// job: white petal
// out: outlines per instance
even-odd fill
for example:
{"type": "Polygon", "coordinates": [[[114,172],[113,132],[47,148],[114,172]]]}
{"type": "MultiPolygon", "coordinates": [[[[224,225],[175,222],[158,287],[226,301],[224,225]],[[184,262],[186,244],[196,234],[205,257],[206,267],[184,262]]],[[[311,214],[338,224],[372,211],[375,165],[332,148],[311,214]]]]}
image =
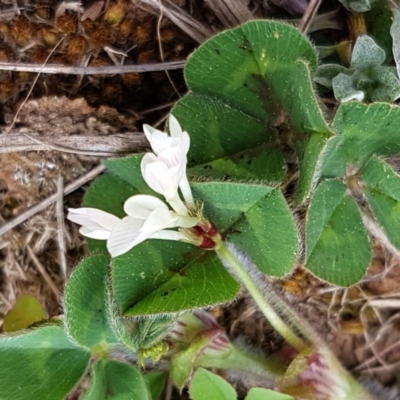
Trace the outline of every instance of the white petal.
{"type": "Polygon", "coordinates": [[[98,209],[92,208],[84,208],[74,209],[70,208],[67,218],[72,221],[83,226],[86,229],[81,229],[81,233],[89,237],[99,238],[100,237],[89,236],[89,232],[93,231],[95,236],[107,235],[107,231],[109,233],[120,220],[119,218],[114,215],[98,209]]]}
{"type": "Polygon", "coordinates": [[[177,119],[171,114],[170,113],[168,123],[171,136],[172,137],[181,137],[183,132],[182,131],[181,127],[177,119]]]}
{"type": "Polygon", "coordinates": [[[106,230],[93,230],[82,226],[79,230],[80,233],[85,236],[93,239],[102,240],[108,240],[110,236],[110,231],[106,230]]]}
{"type": "Polygon", "coordinates": [[[122,219],[114,228],[111,232],[110,236],[107,242],[107,248],[110,253],[112,257],[116,257],[127,252],[134,247],[134,246],[147,239],[151,233],[139,233],[144,221],[133,218],[128,216],[122,219]]]}
{"type": "Polygon", "coordinates": [[[179,138],[179,144],[176,142],[174,142],[174,145],[179,145],[179,146],[184,154],[186,155],[189,149],[190,145],[190,138],[187,132],[186,131],[182,131],[182,129],[177,119],[171,114],[170,113],[169,120],[169,127],[170,133],[172,138],[179,138]]]}
{"type": "Polygon", "coordinates": [[[140,232],[145,232],[145,231],[153,233],[167,228],[172,228],[178,226],[179,217],[175,214],[170,211],[163,208],[160,208],[153,211],[145,222],[140,232]]]}
{"type": "Polygon", "coordinates": [[[164,195],[166,199],[177,196],[176,195],[179,183],[184,172],[181,164],[170,167],[156,157],[152,153],[147,153],[143,158],[141,164],[142,175],[148,186],[158,193],[164,195]]]}
{"type": "Polygon", "coordinates": [[[129,198],[124,204],[124,210],[126,214],[132,217],[139,219],[147,219],[150,214],[155,210],[159,208],[163,209],[168,210],[167,205],[161,200],[156,197],[149,195],[136,195],[129,198]]]}
{"type": "Polygon", "coordinates": [[[160,152],[171,146],[171,139],[168,135],[168,134],[162,131],[156,129],[146,124],[144,125],[143,126],[143,130],[151,146],[154,153],[158,155],[160,152]]]}

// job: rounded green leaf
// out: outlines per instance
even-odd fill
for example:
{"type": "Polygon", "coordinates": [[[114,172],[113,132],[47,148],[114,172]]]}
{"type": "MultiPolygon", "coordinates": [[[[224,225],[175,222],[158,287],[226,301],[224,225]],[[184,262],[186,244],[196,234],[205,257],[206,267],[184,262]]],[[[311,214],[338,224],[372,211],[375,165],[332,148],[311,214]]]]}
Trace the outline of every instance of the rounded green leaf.
{"type": "Polygon", "coordinates": [[[346,194],[346,186],[338,181],[331,180],[320,183],[311,201],[307,216],[306,231],[306,268],[323,280],[337,285],[348,286],[356,283],[363,277],[370,262],[371,256],[371,249],[360,213],[354,199],[346,194]]]}
{"type": "Polygon", "coordinates": [[[191,382],[189,389],[190,396],[192,400],[237,400],[237,395],[233,387],[229,383],[219,376],[199,367],[195,373],[191,382]]]}
{"type": "Polygon", "coordinates": [[[90,359],[90,353],[86,350],[73,344],[68,338],[62,327],[55,325],[48,325],[14,336],[0,336],[0,399],[24,400],[41,399],[64,400],[69,392],[76,386],[85,373],[90,359]]]}
{"type": "Polygon", "coordinates": [[[92,381],[89,390],[83,395],[82,400],[131,400],[135,399],[146,400],[153,400],[148,389],[144,378],[138,369],[129,364],[112,360],[99,360],[94,366],[92,373],[92,381]]]}
{"type": "Polygon", "coordinates": [[[3,332],[12,332],[27,328],[31,325],[37,322],[44,320],[46,317],[46,313],[42,305],[36,297],[29,295],[25,295],[18,297],[15,306],[5,315],[3,323],[3,332]]]}
{"type": "Polygon", "coordinates": [[[144,374],[144,378],[148,386],[149,390],[150,391],[152,400],[159,400],[160,397],[165,385],[167,376],[166,377],[166,373],[157,371],[151,371],[144,374]]]}
{"type": "Polygon", "coordinates": [[[204,200],[204,209],[207,216],[216,223],[217,227],[225,230],[226,237],[249,257],[259,270],[270,276],[281,277],[287,274],[294,267],[298,253],[298,244],[297,229],[290,210],[280,191],[254,184],[205,184],[196,186],[196,191],[202,191],[198,196],[204,200]],[[229,226],[218,224],[220,218],[233,208],[237,208],[242,205],[241,215],[236,215],[229,226]],[[228,185],[232,186],[245,197],[241,202],[239,196],[234,195],[234,190],[226,190],[228,185]],[[258,191],[258,198],[251,198],[252,194],[258,191]],[[213,191],[218,192],[213,195],[213,191]]]}
{"type": "Polygon", "coordinates": [[[112,331],[110,325],[108,314],[106,294],[109,262],[109,257],[102,255],[94,255],[81,262],[76,268],[69,279],[66,286],[64,299],[65,305],[65,322],[69,333],[77,342],[83,346],[90,348],[102,343],[117,343],[118,341],[112,331]]]}
{"type": "Polygon", "coordinates": [[[284,394],[271,390],[263,388],[253,388],[251,389],[250,389],[246,397],[245,396],[245,400],[293,400],[295,399],[291,396],[284,394]]]}
{"type": "Polygon", "coordinates": [[[398,248],[400,248],[400,177],[385,161],[373,157],[365,166],[362,171],[361,178],[364,185],[364,193],[378,223],[383,229],[391,243],[398,248]]]}
{"type": "MultiPolygon", "coordinates": [[[[221,164],[226,163],[226,158],[238,157],[266,144],[272,150],[281,152],[281,147],[292,146],[307,141],[309,134],[315,133],[329,135],[329,129],[324,119],[312,87],[311,76],[316,70],[317,60],[313,47],[299,31],[288,25],[273,21],[249,21],[240,27],[225,31],[215,36],[202,45],[189,59],[185,69],[187,83],[192,92],[177,103],[172,112],[191,136],[191,148],[189,154],[189,166],[203,165],[221,159],[221,164]]],[[[309,192],[316,160],[314,152],[306,151],[298,156],[304,165],[308,165],[302,182],[302,197],[309,192]]],[[[262,178],[273,183],[266,172],[262,178]]]]}

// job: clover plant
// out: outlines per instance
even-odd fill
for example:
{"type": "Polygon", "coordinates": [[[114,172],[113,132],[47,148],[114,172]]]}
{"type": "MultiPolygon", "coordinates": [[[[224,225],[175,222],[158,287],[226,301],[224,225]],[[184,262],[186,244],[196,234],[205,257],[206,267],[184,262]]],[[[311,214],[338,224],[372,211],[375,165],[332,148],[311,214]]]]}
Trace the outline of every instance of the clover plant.
{"type": "MultiPolygon", "coordinates": [[[[203,368],[230,369],[250,373],[269,381],[280,393],[256,387],[248,392],[246,400],[303,398],[364,399],[373,398],[342,368],[325,343],[274,288],[274,278],[284,277],[300,264],[322,280],[341,287],[356,284],[368,271],[372,250],[365,218],[372,218],[393,246],[400,248],[400,177],[384,158],[400,151],[400,107],[387,103],[342,102],[329,119],[313,88],[313,78],[323,76],[313,46],[298,30],[284,23],[258,20],[221,33],[202,44],[189,59],[184,71],[189,93],[173,106],[167,127],[170,135],[146,125],[144,130],[153,152],[104,161],[108,171],[96,180],[87,191],[82,208],[69,210],[69,219],[81,225],[81,233],[87,237],[91,255],[78,265],[66,285],[64,301],[65,313],[62,320],[51,320],[32,329],[0,338],[0,398],[20,400],[35,398],[64,399],[88,373],[91,381],[82,399],[157,399],[166,377],[154,371],[160,358],[168,362],[171,377],[179,389],[189,384],[191,399],[236,399],[236,392],[226,381],[203,368]],[[292,361],[270,357],[230,341],[225,331],[204,309],[234,301],[242,284],[266,318],[297,354],[292,361]]],[[[381,71],[384,53],[367,37],[361,37],[353,51],[351,71],[340,72],[357,84],[375,68],[381,71]],[[370,58],[365,55],[365,45],[370,46],[370,58]]],[[[377,92],[365,90],[367,95],[350,98],[374,100],[377,92]]],[[[331,73],[334,91],[339,81],[331,73]]],[[[364,7],[369,2],[346,2],[364,7]]],[[[384,98],[390,102],[399,94],[384,98]]]]}

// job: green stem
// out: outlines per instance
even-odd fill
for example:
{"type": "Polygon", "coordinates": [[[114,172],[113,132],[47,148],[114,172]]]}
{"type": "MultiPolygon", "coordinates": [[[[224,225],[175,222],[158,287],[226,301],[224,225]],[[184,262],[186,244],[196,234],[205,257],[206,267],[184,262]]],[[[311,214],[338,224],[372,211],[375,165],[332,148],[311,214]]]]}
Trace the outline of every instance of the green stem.
{"type": "Polygon", "coordinates": [[[235,276],[239,281],[247,290],[261,311],[276,331],[294,348],[300,352],[301,351],[308,347],[306,343],[296,335],[277,313],[273,307],[268,301],[262,292],[242,265],[238,261],[236,257],[230,252],[222,241],[221,241],[218,248],[216,250],[217,255],[229,265],[234,273],[235,276]]]}
{"type": "Polygon", "coordinates": [[[215,352],[215,355],[211,352],[203,352],[196,358],[195,367],[214,368],[244,372],[256,375],[262,378],[267,378],[275,381],[283,376],[287,368],[281,363],[273,359],[266,359],[266,358],[250,352],[233,344],[230,344],[228,349],[223,352],[215,352]]]}

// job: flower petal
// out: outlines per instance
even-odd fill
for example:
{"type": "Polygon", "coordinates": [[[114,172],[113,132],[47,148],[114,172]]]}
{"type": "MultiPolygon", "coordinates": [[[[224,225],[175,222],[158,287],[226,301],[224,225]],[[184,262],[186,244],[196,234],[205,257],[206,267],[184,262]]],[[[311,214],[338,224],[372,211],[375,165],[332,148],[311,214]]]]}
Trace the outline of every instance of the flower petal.
{"type": "Polygon", "coordinates": [[[143,125],[143,130],[147,139],[149,142],[151,146],[154,153],[158,155],[160,152],[170,147],[171,143],[170,144],[171,139],[168,135],[168,134],[162,131],[156,129],[146,124],[143,125]]]}
{"type": "MultiPolygon", "coordinates": [[[[179,146],[184,154],[186,155],[189,149],[190,145],[190,138],[187,132],[186,131],[182,131],[182,129],[177,119],[171,114],[170,114],[168,123],[170,132],[172,138],[179,138],[179,146]]],[[[178,145],[176,141],[175,143],[173,144],[178,145]]]]}
{"type": "Polygon", "coordinates": [[[151,234],[147,234],[139,233],[143,225],[144,221],[134,218],[128,216],[122,219],[114,228],[111,232],[110,236],[107,242],[107,248],[112,257],[116,257],[127,252],[134,247],[134,246],[147,239],[151,234]]]}
{"type": "Polygon", "coordinates": [[[179,183],[185,171],[184,170],[182,164],[168,166],[152,153],[146,153],[142,160],[141,167],[142,175],[148,186],[156,192],[162,194],[167,200],[172,197],[176,197],[179,183]]]}
{"type": "Polygon", "coordinates": [[[80,228],[80,232],[85,236],[93,238],[102,240],[107,239],[111,231],[120,220],[119,218],[114,215],[98,209],[92,208],[84,208],[74,209],[70,208],[67,218],[71,221],[83,226],[80,228]]]}
{"type": "Polygon", "coordinates": [[[178,226],[179,217],[168,209],[158,208],[151,213],[145,222],[141,229],[141,233],[147,231],[152,233],[168,228],[172,228],[178,226]]]}
{"type": "Polygon", "coordinates": [[[151,213],[155,210],[159,208],[163,209],[168,210],[168,206],[161,200],[154,196],[148,195],[136,195],[129,198],[124,204],[124,210],[126,214],[130,216],[135,218],[144,220],[148,218],[151,213]]]}

